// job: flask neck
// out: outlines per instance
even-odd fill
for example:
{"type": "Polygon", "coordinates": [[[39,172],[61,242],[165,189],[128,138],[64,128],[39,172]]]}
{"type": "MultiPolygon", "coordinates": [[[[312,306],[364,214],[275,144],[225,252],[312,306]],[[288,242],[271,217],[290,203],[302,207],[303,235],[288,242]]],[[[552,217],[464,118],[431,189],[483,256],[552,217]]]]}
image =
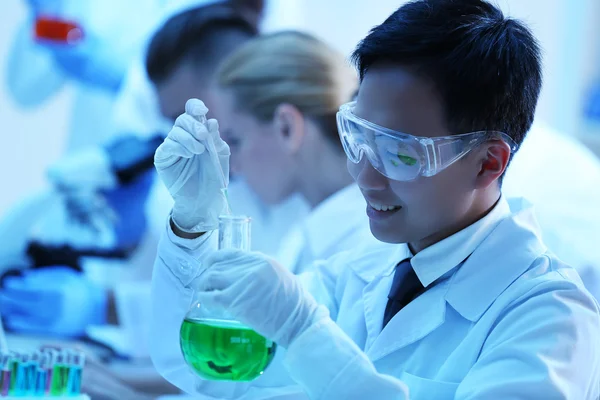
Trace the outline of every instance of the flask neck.
{"type": "Polygon", "coordinates": [[[219,232],[218,249],[236,249],[246,251],[250,251],[250,218],[239,216],[223,216],[219,218],[219,232]]]}

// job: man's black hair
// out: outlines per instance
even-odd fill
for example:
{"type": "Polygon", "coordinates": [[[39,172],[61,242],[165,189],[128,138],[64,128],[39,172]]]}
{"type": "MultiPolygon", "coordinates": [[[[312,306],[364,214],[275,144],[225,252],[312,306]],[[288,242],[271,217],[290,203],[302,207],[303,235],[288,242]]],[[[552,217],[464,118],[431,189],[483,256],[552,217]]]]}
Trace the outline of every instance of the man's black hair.
{"type": "Polygon", "coordinates": [[[484,0],[417,0],[402,6],[380,25],[372,29],[368,36],[358,45],[352,57],[362,80],[371,67],[378,63],[394,63],[412,68],[420,74],[432,80],[443,101],[449,130],[453,133],[464,133],[483,130],[506,132],[517,144],[521,144],[532,124],[542,83],[542,72],[540,48],[530,30],[520,21],[505,17],[500,9],[484,0]]]}
{"type": "Polygon", "coordinates": [[[250,38],[258,34],[257,28],[242,12],[234,3],[225,2],[206,6],[196,7],[182,12],[170,18],[157,32],[153,37],[147,51],[146,60],[146,70],[149,78],[155,84],[160,84],[170,77],[183,62],[190,61],[201,67],[206,68],[210,73],[228,53],[226,39],[229,34],[245,35],[250,38]]]}

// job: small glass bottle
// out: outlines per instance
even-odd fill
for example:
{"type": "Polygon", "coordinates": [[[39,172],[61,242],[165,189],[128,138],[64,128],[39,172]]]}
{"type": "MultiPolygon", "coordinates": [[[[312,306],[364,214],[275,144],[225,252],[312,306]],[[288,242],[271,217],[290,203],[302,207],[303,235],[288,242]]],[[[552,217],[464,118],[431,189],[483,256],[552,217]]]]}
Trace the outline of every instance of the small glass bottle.
{"type": "Polygon", "coordinates": [[[0,352],[0,397],[7,397],[11,388],[11,357],[10,353],[6,352],[0,352]]]}
{"type": "MultiPolygon", "coordinates": [[[[208,380],[243,381],[250,381],[261,375],[273,359],[276,349],[276,344],[257,333],[248,327],[228,316],[225,312],[208,309],[195,300],[183,321],[180,332],[180,345],[184,358],[192,370],[203,379],[208,380]]],[[[219,249],[228,249],[250,250],[250,221],[249,217],[228,215],[219,217],[219,249]]]]}
{"type": "Polygon", "coordinates": [[[39,15],[36,19],[34,29],[35,38],[38,40],[51,42],[59,44],[70,45],[74,45],[83,40],[83,31],[80,25],[76,22],[64,19],[60,17],[56,17],[48,15],[39,15]]]}

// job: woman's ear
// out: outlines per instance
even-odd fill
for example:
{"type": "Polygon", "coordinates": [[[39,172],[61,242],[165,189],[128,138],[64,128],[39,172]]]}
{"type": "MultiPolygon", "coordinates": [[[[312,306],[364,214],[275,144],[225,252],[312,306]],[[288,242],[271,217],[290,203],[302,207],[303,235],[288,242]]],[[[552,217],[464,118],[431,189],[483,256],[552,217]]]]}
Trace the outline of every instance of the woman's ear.
{"type": "Polygon", "coordinates": [[[289,154],[295,154],[301,146],[305,138],[305,122],[303,114],[293,105],[285,103],[279,105],[275,111],[273,119],[273,125],[277,136],[283,146],[289,154]]]}
{"type": "Polygon", "coordinates": [[[510,146],[505,142],[501,140],[494,140],[485,144],[483,148],[480,166],[480,170],[477,177],[477,186],[484,189],[495,181],[499,180],[507,168],[511,154],[510,146]]]}

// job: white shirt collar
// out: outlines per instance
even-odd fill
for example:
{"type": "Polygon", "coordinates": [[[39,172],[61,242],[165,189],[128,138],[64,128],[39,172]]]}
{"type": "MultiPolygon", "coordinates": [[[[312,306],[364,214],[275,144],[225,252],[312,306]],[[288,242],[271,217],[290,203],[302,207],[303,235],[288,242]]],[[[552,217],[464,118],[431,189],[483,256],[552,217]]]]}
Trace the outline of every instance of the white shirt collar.
{"type": "Polygon", "coordinates": [[[413,257],[411,261],[412,266],[419,279],[424,286],[427,286],[459,265],[468,257],[472,254],[475,250],[504,218],[510,215],[510,206],[502,196],[492,210],[485,216],[471,225],[449,237],[423,250],[413,257]]]}
{"type": "MultiPolygon", "coordinates": [[[[530,267],[537,258],[544,254],[546,248],[540,237],[540,231],[531,204],[522,198],[506,199],[502,197],[490,213],[470,226],[420,252],[412,258],[411,263],[418,277],[423,285],[429,285],[437,279],[446,275],[451,275],[445,297],[446,301],[463,316],[472,321],[477,320],[502,292],[530,267]]],[[[365,282],[370,282],[379,277],[392,275],[398,262],[412,255],[407,244],[392,245],[381,242],[375,246],[368,244],[366,248],[361,248],[354,254],[356,262],[348,264],[365,282]]]]}

